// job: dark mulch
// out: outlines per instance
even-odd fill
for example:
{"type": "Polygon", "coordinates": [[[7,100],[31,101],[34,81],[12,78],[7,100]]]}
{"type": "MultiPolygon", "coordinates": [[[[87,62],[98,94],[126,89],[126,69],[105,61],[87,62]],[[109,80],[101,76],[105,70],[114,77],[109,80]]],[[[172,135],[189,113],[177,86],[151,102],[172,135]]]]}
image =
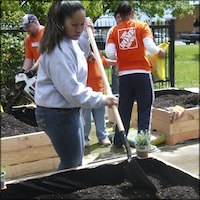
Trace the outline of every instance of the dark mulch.
{"type": "MultiPolygon", "coordinates": [[[[156,195],[152,194],[149,194],[145,191],[134,188],[132,184],[126,181],[118,185],[104,185],[96,186],[80,190],[74,192],[69,194],[47,195],[42,196],[35,198],[38,200],[50,200],[67,199],[65,200],[74,199],[115,199],[119,200],[126,199],[172,199],[170,200],[182,199],[186,200],[191,199],[199,199],[199,191],[191,187],[186,186],[178,186],[168,185],[158,178],[160,177],[149,176],[150,179],[154,184],[157,187],[158,191],[156,195]]],[[[17,119],[12,115],[5,113],[1,113],[1,137],[4,137],[16,135],[37,132],[42,130],[37,127],[32,126],[17,119]]],[[[199,105],[199,94],[190,94],[188,95],[178,95],[180,96],[172,95],[163,95],[155,99],[154,107],[159,108],[163,108],[178,105],[182,106],[186,108],[194,107],[199,105]]]]}
{"type": "MultiPolygon", "coordinates": [[[[33,111],[26,109],[27,115],[21,116],[20,118],[20,112],[16,112],[18,111],[16,110],[15,114],[17,114],[20,120],[16,119],[13,115],[5,113],[1,113],[1,137],[13,136],[16,135],[30,133],[41,131],[42,131],[39,127],[35,127],[21,121],[28,121],[27,118],[33,119],[33,116],[31,116],[33,111]]],[[[172,106],[178,105],[182,106],[186,108],[190,108],[199,105],[199,94],[191,93],[192,94],[174,95],[169,94],[165,95],[161,95],[161,96],[156,98],[154,103],[154,107],[159,108],[171,107],[172,106]]]]}
{"type": "Polygon", "coordinates": [[[22,134],[32,133],[37,132],[42,130],[38,127],[35,127],[27,124],[17,119],[12,115],[7,113],[1,113],[1,137],[5,137],[17,135],[22,134]]]}
{"type": "Polygon", "coordinates": [[[156,108],[161,108],[172,107],[177,105],[181,106],[185,108],[191,108],[199,105],[199,94],[193,93],[189,94],[175,95],[170,94],[164,95],[162,95],[156,98],[153,106],[156,108]]]}
{"type": "Polygon", "coordinates": [[[191,187],[185,186],[171,186],[165,183],[164,183],[157,177],[148,176],[153,183],[157,187],[158,191],[156,194],[148,193],[145,190],[139,189],[134,188],[132,184],[130,182],[126,181],[122,182],[121,184],[115,185],[104,185],[96,186],[80,190],[78,190],[69,194],[49,195],[45,195],[34,198],[37,200],[58,200],[65,199],[63,200],[78,199],[99,199],[104,200],[109,199],[109,200],[113,199],[117,200],[130,199],[164,199],[175,200],[180,199],[184,200],[193,199],[199,199],[199,195],[198,191],[191,187]]]}

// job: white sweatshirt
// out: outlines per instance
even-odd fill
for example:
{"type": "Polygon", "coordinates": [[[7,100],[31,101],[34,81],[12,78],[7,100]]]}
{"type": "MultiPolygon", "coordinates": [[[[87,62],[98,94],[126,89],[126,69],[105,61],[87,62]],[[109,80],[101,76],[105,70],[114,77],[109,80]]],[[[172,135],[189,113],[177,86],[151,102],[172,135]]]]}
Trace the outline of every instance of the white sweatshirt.
{"type": "Polygon", "coordinates": [[[43,107],[56,108],[63,108],[86,107],[99,107],[103,104],[105,100],[103,94],[100,92],[94,92],[90,87],[86,87],[87,73],[87,62],[85,57],[89,52],[89,44],[88,37],[84,32],[79,39],[79,41],[74,40],[70,40],[66,38],[60,42],[60,49],[57,45],[54,50],[49,54],[44,53],[41,56],[37,77],[35,96],[35,100],[36,104],[43,107]]]}

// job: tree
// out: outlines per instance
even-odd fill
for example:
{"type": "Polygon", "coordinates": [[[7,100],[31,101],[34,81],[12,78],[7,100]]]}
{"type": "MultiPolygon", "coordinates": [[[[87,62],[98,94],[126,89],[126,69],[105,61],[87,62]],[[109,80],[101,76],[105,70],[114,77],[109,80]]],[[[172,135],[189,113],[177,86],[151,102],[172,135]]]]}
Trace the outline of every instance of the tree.
{"type": "MultiPolygon", "coordinates": [[[[139,15],[141,13],[145,13],[149,18],[153,18],[156,15],[160,16],[158,17],[163,17],[165,13],[166,9],[171,11],[173,16],[176,17],[182,17],[186,14],[193,14],[194,6],[190,4],[188,0],[172,0],[174,1],[168,0],[129,0],[132,4],[136,15],[139,15]]],[[[85,6],[89,16],[94,20],[95,20],[100,16],[106,13],[113,13],[116,9],[120,0],[102,0],[94,1],[82,0],[82,1],[85,6]],[[89,2],[94,2],[92,3],[87,3],[89,2]]]]}
{"type": "MultiPolygon", "coordinates": [[[[14,79],[15,73],[21,69],[23,63],[24,57],[24,40],[27,33],[20,31],[19,32],[9,33],[1,33],[1,65],[0,63],[1,69],[1,79],[0,84],[6,88],[12,87],[14,83],[14,79]]],[[[51,1],[43,1],[45,0],[38,1],[10,0],[1,0],[1,20],[0,18],[1,25],[1,30],[8,30],[15,29],[19,31],[23,15],[26,13],[34,13],[42,24],[45,24],[45,16],[51,4],[51,1]]]]}
{"type": "MultiPolygon", "coordinates": [[[[13,83],[13,77],[17,69],[22,65],[24,54],[24,37],[23,33],[12,33],[14,34],[7,33],[3,33],[1,36],[1,85],[8,87],[13,83]]],[[[22,17],[24,13],[20,10],[20,6],[18,1],[14,1],[10,0],[11,1],[2,1],[1,4],[1,29],[4,30],[14,29],[18,28],[19,25],[21,21],[22,17]]]]}

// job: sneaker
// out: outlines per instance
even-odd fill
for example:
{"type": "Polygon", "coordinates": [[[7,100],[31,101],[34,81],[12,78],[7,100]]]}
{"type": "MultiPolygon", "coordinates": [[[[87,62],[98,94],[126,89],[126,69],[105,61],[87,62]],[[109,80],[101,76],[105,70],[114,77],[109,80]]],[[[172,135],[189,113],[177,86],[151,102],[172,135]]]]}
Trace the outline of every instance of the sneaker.
{"type": "Polygon", "coordinates": [[[106,146],[110,145],[111,143],[111,142],[108,138],[107,136],[106,138],[100,141],[99,140],[99,144],[106,146]]]}
{"type": "Polygon", "coordinates": [[[89,141],[87,140],[84,141],[84,146],[87,147],[89,147],[89,141]]]}
{"type": "Polygon", "coordinates": [[[158,149],[155,145],[150,145],[149,148],[149,153],[155,152],[159,150],[158,149]]]}

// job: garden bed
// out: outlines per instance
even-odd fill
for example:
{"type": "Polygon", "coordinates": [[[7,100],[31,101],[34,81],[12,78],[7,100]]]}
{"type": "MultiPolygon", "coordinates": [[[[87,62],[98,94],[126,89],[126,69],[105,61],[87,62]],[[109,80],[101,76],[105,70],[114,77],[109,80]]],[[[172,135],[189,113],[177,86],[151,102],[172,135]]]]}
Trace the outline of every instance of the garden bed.
{"type": "Polygon", "coordinates": [[[7,189],[2,191],[2,199],[13,199],[13,194],[16,199],[35,199],[39,200],[76,199],[115,199],[117,200],[126,199],[199,199],[199,179],[175,167],[170,164],[154,158],[150,158],[143,160],[137,160],[138,163],[150,180],[157,188],[157,193],[155,194],[143,189],[143,185],[135,181],[131,183],[128,176],[125,171],[123,166],[127,164],[126,158],[122,159],[109,160],[105,162],[69,170],[66,170],[50,174],[45,174],[42,176],[38,176],[11,182],[7,185],[7,189]]]}
{"type": "MultiPolygon", "coordinates": [[[[192,139],[199,138],[199,94],[183,90],[173,89],[169,89],[165,90],[155,91],[155,100],[152,111],[152,125],[151,129],[157,132],[164,133],[166,138],[166,144],[173,145],[186,140],[192,139]],[[171,107],[175,107],[176,105],[181,106],[185,108],[185,110],[180,118],[173,120],[171,119],[172,113],[169,108],[171,107]]],[[[130,126],[137,129],[137,106],[136,102],[132,112],[132,117],[130,126]]]]}
{"type": "MultiPolygon", "coordinates": [[[[16,108],[14,113],[15,117],[6,113],[1,113],[1,165],[6,168],[6,180],[13,179],[38,173],[44,173],[52,171],[55,171],[59,163],[59,159],[47,135],[37,127],[26,124],[31,121],[27,119],[34,117],[32,115],[33,112],[29,113],[23,106],[20,108],[16,108]],[[18,119],[14,118],[17,117],[18,119]]],[[[193,107],[191,108],[187,108],[184,113],[184,116],[179,119],[172,121],[170,119],[170,112],[162,108],[153,108],[152,128],[158,132],[163,132],[166,137],[166,143],[172,145],[185,140],[199,137],[199,107],[193,107]]],[[[136,117],[136,106],[134,106],[132,121],[131,123],[131,127],[135,127],[136,117]]],[[[160,93],[165,94],[171,92],[169,89],[165,91],[161,91],[160,93]]],[[[183,93],[187,95],[193,93],[183,91],[183,93]]],[[[172,92],[177,92],[176,90],[172,90],[172,92]]],[[[187,103],[187,105],[191,105],[191,103],[187,103]]],[[[162,102],[160,100],[160,105],[162,102]]]]}
{"type": "Polygon", "coordinates": [[[17,135],[21,135],[31,133],[42,131],[39,127],[31,125],[19,120],[20,119],[15,118],[14,115],[13,115],[6,113],[1,113],[1,137],[8,137],[17,135]]]}

